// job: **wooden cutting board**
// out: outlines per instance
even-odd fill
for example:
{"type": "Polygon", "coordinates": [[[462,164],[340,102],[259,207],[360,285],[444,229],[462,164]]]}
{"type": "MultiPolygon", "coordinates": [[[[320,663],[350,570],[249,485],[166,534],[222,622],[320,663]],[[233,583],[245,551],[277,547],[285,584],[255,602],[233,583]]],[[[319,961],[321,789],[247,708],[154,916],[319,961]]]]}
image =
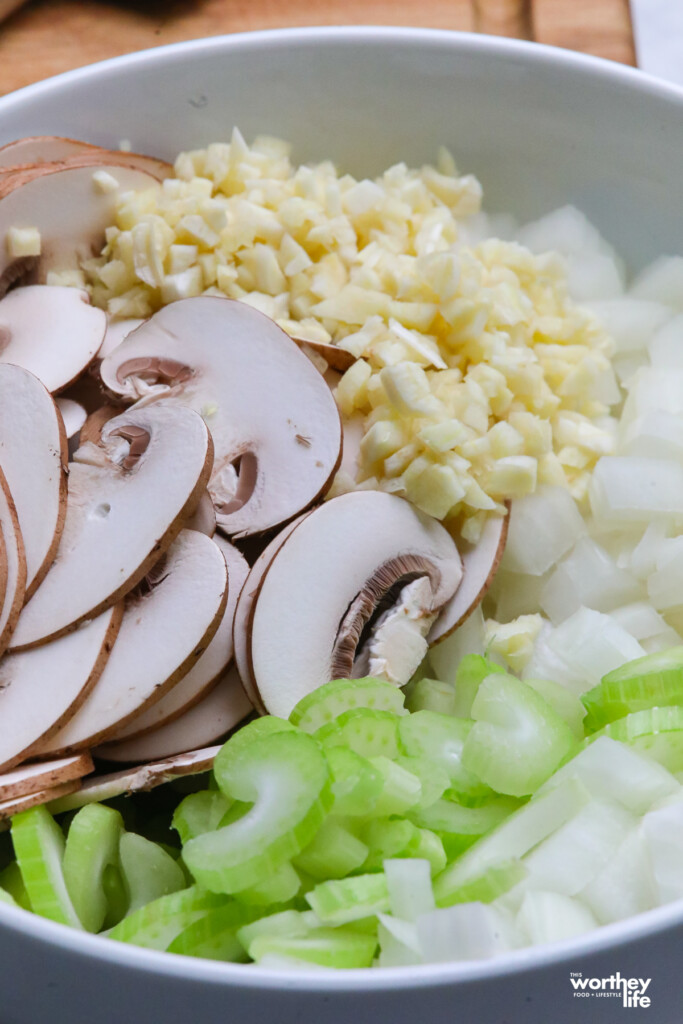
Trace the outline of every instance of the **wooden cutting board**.
{"type": "MultiPolygon", "coordinates": [[[[21,8],[0,23],[0,95],[62,71],[132,51],[181,40],[265,28],[289,26],[351,24],[401,25],[484,32],[513,36],[566,47],[635,64],[628,0],[119,0],[25,0],[21,8]]],[[[22,1],[0,0],[0,17],[22,1]]]]}

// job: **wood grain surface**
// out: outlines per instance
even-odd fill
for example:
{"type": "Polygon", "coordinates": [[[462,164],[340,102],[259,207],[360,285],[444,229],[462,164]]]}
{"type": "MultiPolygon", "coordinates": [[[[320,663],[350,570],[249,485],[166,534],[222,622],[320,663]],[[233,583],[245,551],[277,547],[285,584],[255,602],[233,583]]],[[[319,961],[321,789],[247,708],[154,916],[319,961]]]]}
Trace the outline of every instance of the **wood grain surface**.
{"type": "MultiPolygon", "coordinates": [[[[182,40],[264,28],[311,25],[362,24],[418,26],[506,35],[564,46],[633,63],[633,45],[627,0],[118,0],[31,0],[0,23],[0,94],[63,71],[131,51],[182,40]]],[[[0,0],[0,17],[13,6],[21,0],[0,0]]]]}

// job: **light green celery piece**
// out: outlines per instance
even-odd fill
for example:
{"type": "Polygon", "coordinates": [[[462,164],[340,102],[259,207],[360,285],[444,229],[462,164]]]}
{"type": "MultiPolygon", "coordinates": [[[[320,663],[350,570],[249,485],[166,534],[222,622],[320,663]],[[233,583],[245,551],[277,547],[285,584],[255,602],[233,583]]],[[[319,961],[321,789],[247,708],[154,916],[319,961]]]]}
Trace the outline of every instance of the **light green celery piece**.
{"type": "Polygon", "coordinates": [[[18,903],[8,891],[1,887],[0,888],[0,902],[2,902],[15,907],[19,907],[18,903]]]}
{"type": "Polygon", "coordinates": [[[347,746],[362,757],[385,756],[392,759],[399,755],[398,736],[397,728],[399,722],[408,721],[412,715],[401,718],[392,712],[362,708],[358,708],[345,712],[332,722],[318,729],[314,737],[327,749],[336,746],[347,746]]]}
{"type": "Polygon", "coordinates": [[[187,882],[181,867],[160,845],[134,833],[124,832],[120,839],[119,850],[121,872],[129,899],[128,914],[132,913],[162,896],[187,888],[187,882]]]}
{"type": "Polygon", "coordinates": [[[455,692],[453,686],[435,679],[426,677],[418,681],[412,689],[406,701],[406,706],[410,712],[416,712],[422,710],[428,710],[449,715],[455,715],[455,692]]]}
{"type": "Polygon", "coordinates": [[[103,929],[109,929],[118,923],[128,913],[129,903],[129,895],[120,868],[120,860],[118,865],[110,864],[105,866],[102,876],[102,887],[106,899],[107,911],[103,925],[103,929]]]}
{"type": "Polygon", "coordinates": [[[477,878],[490,868],[522,857],[573,817],[590,800],[590,793],[578,779],[568,778],[552,789],[537,797],[517,810],[481,838],[443,871],[435,880],[435,895],[437,903],[447,898],[450,892],[477,878]]]}
{"type": "Polygon", "coordinates": [[[326,925],[336,926],[345,924],[390,910],[389,892],[384,872],[361,875],[340,880],[332,880],[321,883],[306,895],[306,900],[319,919],[326,925]]]}
{"type": "Polygon", "coordinates": [[[639,752],[653,759],[674,774],[683,771],[683,707],[676,706],[650,708],[632,713],[607,725],[587,738],[586,744],[590,744],[603,735],[626,744],[639,752]]]}
{"type": "Polygon", "coordinates": [[[366,817],[372,814],[383,785],[383,777],[367,758],[363,758],[347,747],[339,746],[332,746],[325,751],[331,777],[331,787],[334,800],[333,813],[346,817],[366,817]]]}
{"type": "Polygon", "coordinates": [[[231,902],[208,911],[178,934],[168,946],[167,952],[208,959],[233,962],[244,962],[248,959],[243,946],[236,935],[240,928],[255,918],[258,912],[254,909],[235,902],[231,902]]]}
{"type": "Polygon", "coordinates": [[[184,798],[175,810],[172,821],[172,825],[178,833],[183,844],[198,835],[216,830],[230,807],[230,802],[222,792],[215,790],[204,790],[190,794],[184,798]]]}
{"type": "Polygon", "coordinates": [[[464,744],[473,724],[463,719],[455,718],[429,711],[420,711],[398,720],[398,728],[401,753],[434,762],[447,772],[451,789],[459,799],[478,801],[493,796],[493,790],[463,765],[462,757],[464,744]]]}
{"type": "Polygon", "coordinates": [[[371,677],[358,679],[337,679],[318,688],[303,698],[295,707],[288,718],[291,723],[308,733],[315,733],[319,728],[332,722],[346,712],[354,709],[361,708],[392,712],[398,715],[405,715],[403,691],[391,684],[371,677]]]}
{"type": "Polygon", "coordinates": [[[267,936],[295,936],[306,935],[312,929],[306,921],[305,914],[295,910],[285,910],[256,919],[252,922],[243,924],[237,931],[237,937],[246,953],[251,956],[251,943],[257,938],[267,936]]]}
{"type": "Polygon", "coordinates": [[[463,765],[499,793],[520,797],[532,794],[579,745],[570,727],[536,691],[515,677],[507,674],[494,674],[482,681],[472,706],[473,726],[464,744],[462,757],[463,765]]]}
{"type": "Polygon", "coordinates": [[[461,660],[456,671],[454,687],[454,708],[452,713],[461,718],[470,718],[472,705],[481,682],[492,673],[503,673],[505,669],[480,654],[467,654],[461,660]]]}
{"type": "Polygon", "coordinates": [[[235,760],[240,758],[245,751],[255,742],[282,732],[296,733],[295,727],[285,719],[274,716],[264,716],[254,720],[239,728],[224,744],[214,760],[213,777],[220,791],[224,792],[227,797],[231,799],[231,794],[225,791],[221,783],[222,776],[230,767],[235,760]]]}
{"type": "Polygon", "coordinates": [[[577,739],[582,741],[585,735],[584,722],[586,715],[586,710],[580,698],[564,686],[553,681],[542,679],[527,678],[523,681],[543,698],[566,723],[571,729],[577,739]]]}
{"type": "Polygon", "coordinates": [[[438,907],[447,907],[460,903],[480,902],[489,903],[510,890],[527,876],[528,872],[525,866],[518,860],[513,858],[500,864],[490,867],[480,875],[458,887],[449,888],[440,883],[437,903],[438,907]]]}
{"type": "Polygon", "coordinates": [[[257,963],[265,957],[274,955],[292,958],[329,968],[348,969],[370,967],[378,944],[376,937],[360,932],[339,928],[319,928],[304,936],[264,936],[254,939],[251,945],[251,955],[257,963]]]}
{"type": "Polygon", "coordinates": [[[182,857],[194,877],[203,887],[220,892],[236,892],[259,884],[284,862],[299,854],[314,837],[332,803],[329,774],[326,760],[317,742],[311,737],[289,726],[290,732],[275,732],[242,745],[231,757],[224,756],[232,741],[228,741],[216,759],[214,771],[222,791],[233,799],[253,804],[250,810],[236,821],[214,832],[200,835],[185,843],[182,857]]]}
{"type": "Polygon", "coordinates": [[[118,868],[120,862],[119,853],[119,843],[123,829],[123,820],[119,812],[110,807],[98,804],[90,804],[80,809],[73,818],[69,827],[63,860],[63,871],[65,883],[73,905],[85,930],[97,933],[104,924],[108,909],[107,895],[103,885],[104,872],[109,865],[118,868]]]}
{"type": "Polygon", "coordinates": [[[142,907],[125,918],[106,934],[111,939],[152,949],[165,950],[179,934],[211,910],[224,906],[228,902],[227,897],[205,891],[195,885],[184,890],[166,895],[142,907]]]}
{"type": "Polygon", "coordinates": [[[475,807],[464,806],[452,800],[441,798],[429,807],[412,812],[410,816],[412,821],[421,827],[440,833],[471,837],[479,837],[485,834],[516,811],[519,806],[519,802],[508,797],[495,797],[488,802],[475,807]]]}
{"type": "Polygon", "coordinates": [[[605,675],[597,686],[581,696],[587,710],[586,731],[595,731],[608,723],[632,713],[652,708],[683,704],[683,645],[636,659],[605,675]]]}
{"type": "Polygon", "coordinates": [[[446,867],[447,861],[447,856],[445,851],[443,842],[440,837],[429,829],[418,828],[419,837],[418,842],[412,857],[416,859],[423,859],[429,862],[432,875],[437,875],[446,867]]]}
{"type": "Polygon", "coordinates": [[[343,878],[363,865],[369,853],[368,847],[340,822],[331,817],[324,821],[311,843],[294,859],[295,867],[300,868],[315,879],[343,878]]]}
{"type": "Polygon", "coordinates": [[[420,844],[420,830],[412,823],[405,819],[378,818],[369,821],[361,831],[361,837],[369,849],[369,853],[364,865],[366,870],[381,868],[385,859],[399,857],[413,857],[418,856],[416,852],[420,844]]]}
{"type": "Polygon", "coordinates": [[[443,765],[423,757],[407,756],[399,756],[394,763],[410,772],[420,780],[421,786],[421,793],[418,802],[414,805],[415,809],[429,806],[441,797],[450,787],[450,780],[447,772],[443,765]]]}
{"type": "Polygon", "coordinates": [[[83,928],[70,898],[64,878],[62,864],[64,854],[65,842],[61,829],[44,806],[37,806],[12,817],[11,835],[17,860],[32,909],[36,914],[76,928],[83,928]]]}
{"type": "Polygon", "coordinates": [[[408,769],[395,761],[383,756],[370,758],[373,767],[379,771],[383,781],[383,788],[377,799],[374,809],[375,814],[381,816],[400,815],[421,802],[422,785],[419,777],[408,769]]]}
{"type": "Polygon", "coordinates": [[[262,907],[267,907],[276,904],[286,903],[299,893],[301,886],[301,880],[297,872],[290,862],[286,861],[272,870],[269,875],[257,884],[235,893],[235,897],[244,904],[262,907]]]}
{"type": "Polygon", "coordinates": [[[25,887],[19,866],[15,859],[0,874],[0,888],[10,895],[15,903],[24,909],[31,911],[32,910],[29,897],[25,887]]]}

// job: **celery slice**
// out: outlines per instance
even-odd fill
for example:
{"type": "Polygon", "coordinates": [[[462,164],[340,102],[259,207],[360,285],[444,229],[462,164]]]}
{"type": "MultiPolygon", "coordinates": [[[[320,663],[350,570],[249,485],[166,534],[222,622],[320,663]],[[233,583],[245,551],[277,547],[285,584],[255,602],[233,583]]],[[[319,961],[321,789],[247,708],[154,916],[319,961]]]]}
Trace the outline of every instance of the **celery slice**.
{"type": "Polygon", "coordinates": [[[408,721],[410,717],[400,718],[392,712],[362,708],[358,708],[343,713],[334,721],[317,730],[315,737],[326,749],[336,746],[348,746],[356,753],[366,758],[384,756],[393,759],[399,754],[397,726],[400,721],[408,721]]]}
{"type": "Polygon", "coordinates": [[[370,758],[373,767],[379,771],[383,781],[383,787],[376,801],[373,813],[382,816],[402,814],[420,802],[422,793],[422,786],[419,777],[405,767],[390,759],[383,756],[370,758]]]}
{"type": "Polygon", "coordinates": [[[412,823],[405,819],[376,818],[367,823],[361,832],[361,838],[368,848],[369,853],[364,865],[366,871],[382,867],[384,860],[389,858],[404,857],[415,857],[420,843],[420,830],[412,823]]]}
{"type": "Polygon", "coordinates": [[[273,869],[268,876],[258,884],[236,892],[235,897],[242,903],[260,907],[286,903],[295,897],[301,888],[301,880],[297,872],[290,862],[286,861],[273,869]]]}
{"type": "Polygon", "coordinates": [[[266,956],[274,955],[295,958],[325,967],[343,969],[370,967],[378,944],[376,937],[342,928],[319,928],[304,936],[262,936],[253,940],[251,944],[251,955],[257,963],[266,956]]]}
{"type": "Polygon", "coordinates": [[[445,768],[440,764],[422,757],[408,756],[399,756],[394,763],[410,772],[420,780],[421,786],[421,792],[419,800],[414,806],[415,808],[428,807],[441,797],[450,786],[450,780],[445,768]]]}
{"type": "Polygon", "coordinates": [[[326,750],[326,756],[332,779],[331,786],[334,799],[333,812],[341,816],[366,817],[372,814],[383,785],[382,776],[369,760],[360,756],[350,749],[342,746],[333,746],[326,750]]]}
{"type": "Polygon", "coordinates": [[[255,918],[258,911],[235,902],[230,902],[223,906],[210,910],[180,932],[167,947],[167,952],[190,956],[232,962],[245,962],[247,958],[243,945],[237,937],[237,930],[255,918]]]}
{"type": "Polygon", "coordinates": [[[577,746],[576,737],[565,721],[530,687],[513,676],[505,674],[493,674],[482,681],[472,706],[472,714],[475,722],[463,745],[462,764],[499,793],[520,797],[532,794],[577,746]]]}
{"type": "Polygon", "coordinates": [[[406,702],[407,709],[413,713],[422,710],[428,710],[449,715],[455,715],[456,700],[454,688],[449,684],[438,680],[425,677],[415,683],[406,702]]]}
{"type": "Polygon", "coordinates": [[[477,837],[484,835],[512,814],[519,806],[518,802],[507,797],[498,797],[476,807],[468,807],[447,799],[439,799],[429,807],[412,812],[411,819],[417,824],[438,833],[445,833],[451,835],[477,837]]]}
{"type": "Polygon", "coordinates": [[[295,865],[317,880],[342,878],[361,867],[366,860],[369,850],[365,844],[334,818],[328,818],[321,826],[313,840],[294,860],[295,865]]]}
{"type": "Polygon", "coordinates": [[[346,712],[353,709],[362,708],[393,712],[398,715],[405,714],[404,706],[404,695],[400,689],[390,683],[370,677],[356,679],[339,679],[323,685],[304,697],[295,707],[288,718],[290,722],[308,733],[313,733],[323,726],[332,722],[346,712]]]}
{"type": "Polygon", "coordinates": [[[230,796],[221,784],[221,777],[225,771],[229,772],[232,764],[247,749],[256,741],[284,732],[293,733],[297,731],[287,720],[272,716],[264,716],[250,722],[238,729],[222,747],[214,760],[213,776],[217,784],[219,790],[223,791],[225,796],[230,796]]]}
{"type": "Polygon", "coordinates": [[[81,929],[82,925],[70,898],[64,878],[62,865],[65,845],[65,840],[61,829],[44,806],[37,806],[14,816],[12,820],[11,834],[17,860],[33,911],[43,917],[81,929]]]}
{"type": "Polygon", "coordinates": [[[455,692],[455,697],[453,714],[463,718],[470,718],[472,705],[480,685],[486,677],[494,673],[504,673],[505,669],[481,655],[472,653],[464,656],[461,660],[456,671],[454,688],[455,692]]]}
{"type": "Polygon", "coordinates": [[[236,892],[259,884],[276,868],[299,853],[314,837],[332,802],[328,768],[324,755],[313,738],[288,726],[290,732],[277,732],[241,745],[237,752],[227,756],[232,740],[228,741],[216,759],[215,774],[221,788],[230,798],[253,803],[253,807],[238,820],[214,832],[199,835],[184,845],[183,859],[198,882],[207,888],[222,892],[236,892]]]}
{"type": "Polygon", "coordinates": [[[63,871],[65,883],[73,905],[85,930],[97,933],[104,924],[108,909],[107,896],[103,884],[104,872],[108,866],[119,867],[119,842],[123,828],[123,820],[118,811],[104,805],[90,804],[79,810],[72,820],[69,828],[63,860],[63,871]]]}
{"type": "Polygon", "coordinates": [[[179,934],[209,911],[225,905],[227,901],[227,897],[202,890],[197,885],[189,888],[163,896],[144,906],[128,916],[107,933],[107,937],[119,941],[152,949],[165,950],[179,934]]]}
{"type": "Polygon", "coordinates": [[[588,745],[603,735],[626,744],[657,762],[674,774],[683,771],[683,707],[676,706],[650,708],[630,714],[606,725],[587,739],[588,745]]]}
{"type": "Polygon", "coordinates": [[[519,859],[512,858],[489,868],[477,877],[459,886],[448,888],[442,884],[439,890],[438,907],[446,907],[461,903],[479,902],[484,903],[489,903],[510,890],[527,876],[527,870],[519,859]]]}
{"type": "Polygon", "coordinates": [[[587,712],[580,698],[564,686],[560,684],[549,680],[532,678],[525,678],[524,682],[539,694],[550,706],[568,725],[578,740],[584,740],[584,721],[587,712]]]}
{"type": "Polygon", "coordinates": [[[306,935],[310,930],[310,926],[306,923],[304,914],[295,910],[284,910],[255,920],[240,927],[237,932],[237,937],[244,950],[251,956],[251,943],[257,938],[265,936],[287,936],[306,935]]]}
{"type": "Polygon", "coordinates": [[[683,705],[683,647],[679,646],[636,659],[605,675],[599,684],[581,697],[587,711],[586,728],[593,731],[628,714],[650,708],[674,705],[683,705]]]}
{"type": "Polygon", "coordinates": [[[187,884],[182,868],[160,845],[152,842],[137,834],[126,832],[120,837],[119,850],[121,871],[126,889],[129,895],[128,915],[163,896],[186,888],[187,884]]]}
{"type": "Polygon", "coordinates": [[[22,908],[30,911],[32,910],[28,894],[26,890],[18,863],[14,860],[0,873],[0,889],[10,896],[13,902],[22,908]]]}
{"type": "Polygon", "coordinates": [[[442,839],[432,831],[422,828],[418,828],[418,841],[412,854],[412,858],[425,860],[429,862],[431,869],[431,873],[435,876],[441,872],[446,866],[447,862],[447,856],[442,839]]]}
{"type": "Polygon", "coordinates": [[[321,883],[305,896],[312,909],[323,923],[334,926],[340,925],[388,911],[390,905],[389,892],[385,875],[381,873],[361,875],[341,880],[332,880],[321,883]]]}
{"type": "Polygon", "coordinates": [[[205,790],[190,794],[178,805],[173,816],[172,825],[180,836],[183,844],[198,835],[216,830],[230,807],[230,802],[222,792],[214,790],[205,790]]]}
{"type": "Polygon", "coordinates": [[[0,901],[15,907],[19,907],[19,905],[10,893],[4,888],[0,887],[0,901]]]}
{"type": "Polygon", "coordinates": [[[465,741],[472,727],[472,723],[463,719],[455,718],[429,711],[420,711],[398,721],[398,732],[402,753],[434,762],[447,772],[451,789],[460,797],[475,800],[485,799],[493,794],[492,790],[462,764],[462,754],[465,741]]]}

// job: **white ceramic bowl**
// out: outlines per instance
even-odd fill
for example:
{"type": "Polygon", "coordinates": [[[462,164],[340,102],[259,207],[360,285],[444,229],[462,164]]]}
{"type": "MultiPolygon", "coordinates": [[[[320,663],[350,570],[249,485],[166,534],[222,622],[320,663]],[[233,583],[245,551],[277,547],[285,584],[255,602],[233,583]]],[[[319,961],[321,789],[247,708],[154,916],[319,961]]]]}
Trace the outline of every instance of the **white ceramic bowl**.
{"type": "MultiPolygon", "coordinates": [[[[683,252],[683,93],[621,66],[524,43],[413,29],[308,29],[233,36],[160,48],[79,70],[0,99],[0,142],[39,133],[73,136],[110,145],[128,137],[136,150],[171,157],[179,150],[226,137],[236,123],[247,137],[268,132],[293,140],[297,160],[331,157],[356,175],[371,175],[398,160],[421,164],[433,158],[439,143],[451,147],[461,166],[482,179],[487,207],[532,217],[570,201],[584,209],[636,269],[658,254],[683,252]]],[[[620,972],[623,977],[650,978],[651,1006],[645,1015],[656,1024],[680,1024],[683,1001],[679,946],[683,938],[683,905],[679,902],[561,945],[522,951],[491,961],[388,970],[284,974],[151,952],[86,935],[0,905],[0,1024],[213,1024],[225,1020],[264,1024],[348,1024],[353,1021],[381,1024],[453,1024],[612,1024],[630,1013],[617,998],[575,998],[569,972],[599,979],[620,972]]]]}

